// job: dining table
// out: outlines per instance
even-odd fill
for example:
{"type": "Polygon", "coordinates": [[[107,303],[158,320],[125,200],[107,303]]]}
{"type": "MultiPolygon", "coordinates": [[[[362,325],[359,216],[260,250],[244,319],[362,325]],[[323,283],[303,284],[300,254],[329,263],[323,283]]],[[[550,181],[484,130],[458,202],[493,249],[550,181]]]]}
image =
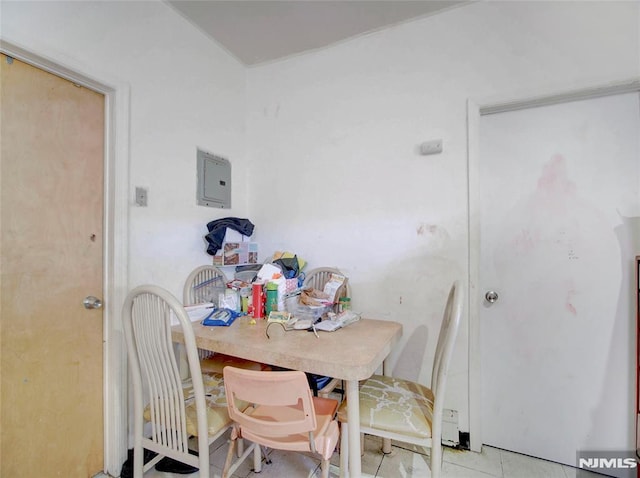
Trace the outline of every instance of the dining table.
{"type": "MultiPolygon", "coordinates": [[[[361,478],[359,390],[359,381],[369,378],[382,366],[402,334],[402,325],[396,321],[364,318],[331,332],[299,330],[287,330],[279,323],[244,316],[236,319],[230,326],[205,326],[198,322],[192,323],[198,349],[220,353],[288,369],[297,370],[344,380],[346,384],[348,440],[349,450],[348,462],[349,476],[353,478],[361,478]]],[[[172,328],[172,341],[184,343],[184,337],[179,325],[172,328]]]]}

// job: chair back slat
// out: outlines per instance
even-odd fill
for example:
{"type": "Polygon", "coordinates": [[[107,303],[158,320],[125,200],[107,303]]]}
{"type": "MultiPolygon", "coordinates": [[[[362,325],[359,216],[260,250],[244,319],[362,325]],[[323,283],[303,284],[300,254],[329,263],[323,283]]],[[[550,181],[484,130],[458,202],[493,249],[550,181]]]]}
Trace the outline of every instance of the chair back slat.
{"type": "Polygon", "coordinates": [[[434,360],[432,372],[431,389],[435,397],[434,412],[435,416],[438,412],[438,406],[441,408],[444,399],[443,395],[446,385],[447,375],[462,315],[462,310],[463,292],[457,280],[452,285],[448,296],[443,316],[443,320],[440,329],[434,360]]]}

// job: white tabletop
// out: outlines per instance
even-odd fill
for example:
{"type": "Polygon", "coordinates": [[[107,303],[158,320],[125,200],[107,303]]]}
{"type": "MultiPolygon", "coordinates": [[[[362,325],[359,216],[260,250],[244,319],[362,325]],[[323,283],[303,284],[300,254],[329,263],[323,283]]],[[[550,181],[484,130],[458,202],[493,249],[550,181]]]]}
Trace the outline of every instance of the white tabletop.
{"type": "MultiPolygon", "coordinates": [[[[257,319],[254,325],[249,317],[240,317],[229,327],[216,327],[204,326],[199,323],[192,323],[197,345],[200,348],[272,365],[348,380],[361,380],[370,377],[382,363],[402,334],[402,325],[396,322],[370,319],[362,319],[344,328],[331,332],[318,331],[318,337],[304,330],[294,330],[285,332],[281,326],[275,323],[269,327],[269,339],[266,335],[267,320],[257,319]]],[[[183,342],[182,332],[174,326],[173,333],[174,341],[183,342]]]]}

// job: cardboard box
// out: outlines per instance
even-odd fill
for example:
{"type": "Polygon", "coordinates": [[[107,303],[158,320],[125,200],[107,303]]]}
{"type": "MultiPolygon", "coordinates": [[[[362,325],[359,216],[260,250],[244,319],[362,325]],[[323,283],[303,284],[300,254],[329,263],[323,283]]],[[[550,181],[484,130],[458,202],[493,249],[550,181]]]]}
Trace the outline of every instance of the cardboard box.
{"type": "Polygon", "coordinates": [[[250,237],[243,235],[239,232],[231,228],[227,227],[225,234],[224,241],[229,243],[242,242],[250,242],[250,237]]]}
{"type": "Polygon", "coordinates": [[[224,242],[221,249],[213,257],[213,264],[217,266],[239,265],[258,264],[258,244],[254,242],[224,242]]]}

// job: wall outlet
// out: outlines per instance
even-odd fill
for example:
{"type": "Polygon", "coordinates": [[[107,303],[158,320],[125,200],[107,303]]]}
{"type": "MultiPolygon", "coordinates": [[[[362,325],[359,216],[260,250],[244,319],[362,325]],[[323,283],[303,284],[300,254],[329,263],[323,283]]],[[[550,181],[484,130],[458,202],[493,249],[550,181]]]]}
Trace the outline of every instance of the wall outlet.
{"type": "Polygon", "coordinates": [[[458,421],[458,410],[443,409],[442,428],[442,443],[449,446],[457,447],[460,443],[458,421]]]}
{"type": "Polygon", "coordinates": [[[425,155],[437,154],[442,153],[443,149],[443,139],[430,140],[432,141],[423,142],[420,146],[420,154],[425,155]]]}

